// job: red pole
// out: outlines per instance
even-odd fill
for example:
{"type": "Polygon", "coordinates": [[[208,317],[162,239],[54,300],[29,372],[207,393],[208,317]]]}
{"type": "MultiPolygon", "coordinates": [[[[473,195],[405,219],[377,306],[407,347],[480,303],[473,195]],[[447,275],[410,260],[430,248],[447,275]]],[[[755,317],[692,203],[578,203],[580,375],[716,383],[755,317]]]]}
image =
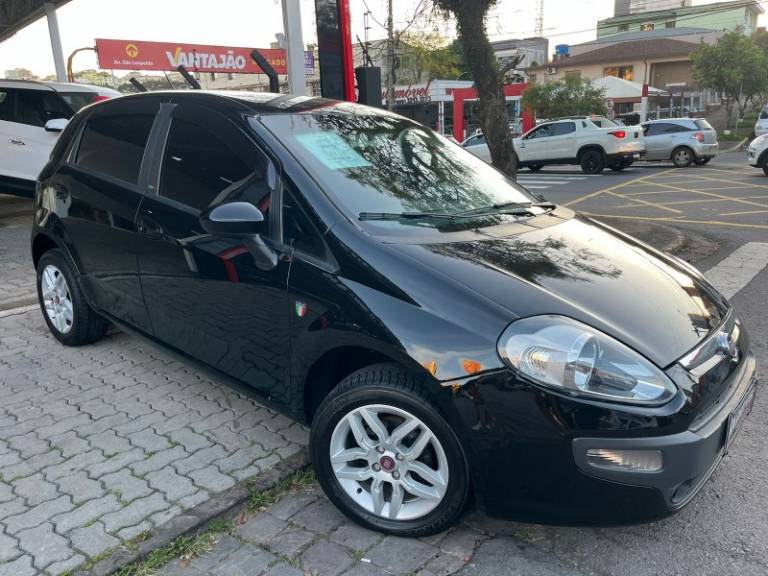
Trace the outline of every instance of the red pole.
{"type": "Polygon", "coordinates": [[[351,20],[349,0],[338,0],[339,18],[339,28],[342,46],[342,62],[344,77],[344,84],[345,100],[352,102],[356,101],[354,66],[351,30],[351,20]]]}

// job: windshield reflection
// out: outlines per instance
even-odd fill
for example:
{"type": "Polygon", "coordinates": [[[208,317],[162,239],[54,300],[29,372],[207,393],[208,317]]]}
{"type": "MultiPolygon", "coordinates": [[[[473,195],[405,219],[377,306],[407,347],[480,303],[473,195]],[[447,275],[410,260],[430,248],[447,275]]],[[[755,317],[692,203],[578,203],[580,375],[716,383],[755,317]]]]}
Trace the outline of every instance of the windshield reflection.
{"type": "Polygon", "coordinates": [[[264,116],[259,120],[279,138],[313,175],[329,195],[355,218],[362,212],[428,212],[457,213],[509,202],[529,203],[536,200],[504,175],[458,146],[434,132],[405,118],[373,110],[358,115],[335,107],[329,111],[308,113],[264,116]]]}

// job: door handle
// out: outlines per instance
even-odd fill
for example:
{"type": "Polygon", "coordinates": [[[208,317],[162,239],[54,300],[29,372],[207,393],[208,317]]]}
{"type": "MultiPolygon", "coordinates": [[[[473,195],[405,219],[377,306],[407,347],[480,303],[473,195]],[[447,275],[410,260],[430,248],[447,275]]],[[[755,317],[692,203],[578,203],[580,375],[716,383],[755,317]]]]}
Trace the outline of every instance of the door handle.
{"type": "Polygon", "coordinates": [[[137,228],[139,233],[151,239],[158,240],[164,238],[164,230],[157,222],[149,218],[141,217],[137,224],[137,228]]]}
{"type": "Polygon", "coordinates": [[[9,143],[14,145],[21,146],[26,146],[26,143],[23,141],[18,139],[12,138],[9,141],[9,143]]]}

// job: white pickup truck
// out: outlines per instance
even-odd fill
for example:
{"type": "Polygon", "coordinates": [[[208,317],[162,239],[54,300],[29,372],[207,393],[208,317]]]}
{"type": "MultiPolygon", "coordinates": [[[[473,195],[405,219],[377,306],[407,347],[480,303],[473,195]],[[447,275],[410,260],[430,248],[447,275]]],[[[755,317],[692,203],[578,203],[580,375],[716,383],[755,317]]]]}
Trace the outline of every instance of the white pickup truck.
{"type": "MultiPolygon", "coordinates": [[[[638,126],[622,126],[604,117],[588,116],[558,119],[540,124],[519,138],[514,139],[514,147],[518,157],[520,167],[527,167],[533,171],[541,169],[544,165],[559,164],[579,164],[585,174],[599,174],[607,167],[615,171],[622,170],[646,153],[642,127],[638,126]]],[[[490,161],[490,154],[482,134],[477,134],[465,141],[463,145],[467,150],[481,158],[490,161]]]]}

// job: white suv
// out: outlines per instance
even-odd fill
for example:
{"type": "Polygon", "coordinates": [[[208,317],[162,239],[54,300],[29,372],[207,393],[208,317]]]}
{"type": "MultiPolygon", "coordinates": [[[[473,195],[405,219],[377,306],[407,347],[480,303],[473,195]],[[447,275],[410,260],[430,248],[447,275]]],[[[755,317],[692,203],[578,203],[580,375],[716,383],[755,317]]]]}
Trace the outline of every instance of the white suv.
{"type": "Polygon", "coordinates": [[[645,154],[645,145],[642,128],[638,126],[622,126],[604,117],[587,116],[583,117],[570,117],[540,124],[521,137],[514,140],[514,146],[518,156],[520,167],[527,167],[534,172],[545,165],[556,164],[576,164],[581,166],[583,172],[590,174],[600,174],[607,166],[616,172],[622,170],[645,154]]]}
{"type": "Polygon", "coordinates": [[[768,134],[764,134],[754,139],[749,145],[747,153],[747,158],[750,165],[758,168],[762,168],[765,174],[768,175],[768,134]]]}
{"type": "Polygon", "coordinates": [[[117,91],[101,87],[79,84],[8,80],[0,80],[0,193],[6,193],[30,196],[34,193],[34,182],[47,161],[59,135],[73,114],[85,105],[121,95],[117,91]]]}

